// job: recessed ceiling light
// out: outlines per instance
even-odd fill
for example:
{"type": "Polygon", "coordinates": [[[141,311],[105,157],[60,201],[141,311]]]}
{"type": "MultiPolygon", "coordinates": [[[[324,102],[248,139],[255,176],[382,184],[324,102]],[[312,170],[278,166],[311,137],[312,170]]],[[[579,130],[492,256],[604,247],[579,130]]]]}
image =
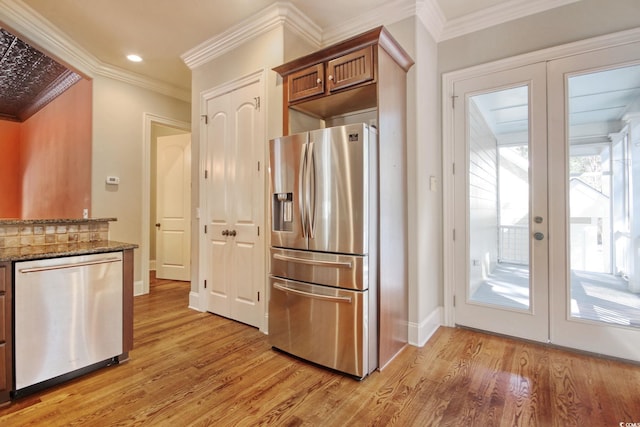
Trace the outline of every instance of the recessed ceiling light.
{"type": "Polygon", "coordinates": [[[131,55],[127,55],[127,59],[133,62],[141,62],[142,60],[143,59],[139,56],[134,54],[129,54],[131,55]]]}

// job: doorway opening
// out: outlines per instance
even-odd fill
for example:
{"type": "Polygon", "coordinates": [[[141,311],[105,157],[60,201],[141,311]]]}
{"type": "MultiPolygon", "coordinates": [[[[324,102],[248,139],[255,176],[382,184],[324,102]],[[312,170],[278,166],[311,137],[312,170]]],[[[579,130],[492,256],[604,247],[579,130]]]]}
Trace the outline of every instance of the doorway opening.
{"type": "MultiPolygon", "coordinates": [[[[134,295],[148,294],[150,290],[150,271],[156,271],[151,269],[152,265],[151,236],[156,234],[156,225],[155,214],[152,218],[152,203],[155,211],[155,183],[152,184],[156,176],[155,167],[156,159],[152,157],[152,152],[156,149],[158,137],[170,135],[190,133],[191,129],[190,123],[148,113],[144,113],[144,135],[142,171],[143,181],[142,220],[142,244],[140,248],[142,276],[142,283],[134,289],[134,295]],[[152,194],[154,194],[154,201],[152,202],[152,194]]],[[[155,240],[153,245],[155,249],[155,240]]],[[[155,252],[153,257],[155,261],[155,252]]]]}

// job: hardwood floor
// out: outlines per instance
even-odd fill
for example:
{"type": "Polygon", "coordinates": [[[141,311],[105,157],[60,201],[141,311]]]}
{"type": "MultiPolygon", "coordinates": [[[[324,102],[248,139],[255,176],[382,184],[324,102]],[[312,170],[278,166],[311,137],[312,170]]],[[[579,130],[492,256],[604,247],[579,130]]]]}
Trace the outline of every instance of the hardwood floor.
{"type": "Polygon", "coordinates": [[[361,382],[298,360],[271,349],[266,336],[255,329],[208,313],[200,313],[187,308],[189,285],[183,282],[156,281],[149,295],[135,297],[135,347],[128,362],[100,370],[59,386],[19,399],[0,409],[0,425],[15,426],[33,425],[60,426],[66,425],[115,426],[145,425],[160,426],[234,426],[239,425],[336,426],[357,425],[388,426],[618,426],[622,423],[640,423],[640,366],[588,356],[462,329],[440,328],[423,348],[407,347],[383,372],[376,372],[361,382]]]}

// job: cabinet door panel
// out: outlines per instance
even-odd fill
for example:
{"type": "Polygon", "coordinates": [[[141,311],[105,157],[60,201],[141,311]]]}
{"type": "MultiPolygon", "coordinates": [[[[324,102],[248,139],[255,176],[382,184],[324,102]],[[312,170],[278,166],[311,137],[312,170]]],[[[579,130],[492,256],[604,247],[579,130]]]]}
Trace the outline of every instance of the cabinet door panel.
{"type": "Polygon", "coordinates": [[[7,337],[5,331],[9,328],[6,328],[6,324],[5,320],[6,316],[5,303],[6,305],[5,299],[5,295],[0,295],[0,343],[2,343],[6,342],[7,337]]]}
{"type": "Polygon", "coordinates": [[[334,91],[372,80],[374,79],[374,71],[372,46],[368,46],[362,49],[329,61],[327,70],[329,83],[329,91],[334,91]]]}
{"type": "Polygon", "coordinates": [[[325,89],[324,82],[324,64],[320,63],[309,67],[292,74],[288,75],[289,97],[289,102],[324,93],[325,89]]]}
{"type": "MultiPolygon", "coordinates": [[[[7,350],[5,344],[0,344],[0,390],[7,390],[8,386],[7,369],[4,369],[7,363],[6,356],[7,350]]],[[[6,400],[1,398],[0,398],[0,403],[6,400]]]]}

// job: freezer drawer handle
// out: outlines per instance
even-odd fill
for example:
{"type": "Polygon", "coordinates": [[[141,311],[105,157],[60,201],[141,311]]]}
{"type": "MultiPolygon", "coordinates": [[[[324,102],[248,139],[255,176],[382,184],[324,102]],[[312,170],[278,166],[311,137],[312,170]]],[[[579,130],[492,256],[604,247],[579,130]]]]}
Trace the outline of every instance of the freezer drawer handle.
{"type": "Polygon", "coordinates": [[[45,271],[61,269],[77,267],[118,262],[122,260],[118,258],[104,258],[102,259],[82,262],[63,264],[50,266],[36,267],[20,269],[19,272],[22,273],[29,273],[45,271]]]}
{"type": "Polygon", "coordinates": [[[306,297],[328,301],[333,302],[348,303],[350,304],[353,300],[349,297],[328,296],[324,295],[311,293],[291,288],[281,285],[277,283],[274,283],[274,288],[287,292],[292,293],[306,297]]]}
{"type": "Polygon", "coordinates": [[[273,257],[275,259],[300,263],[304,264],[320,266],[325,267],[331,267],[346,268],[351,269],[353,267],[351,262],[343,262],[325,261],[311,260],[300,258],[283,255],[278,254],[274,254],[273,257]]]}

